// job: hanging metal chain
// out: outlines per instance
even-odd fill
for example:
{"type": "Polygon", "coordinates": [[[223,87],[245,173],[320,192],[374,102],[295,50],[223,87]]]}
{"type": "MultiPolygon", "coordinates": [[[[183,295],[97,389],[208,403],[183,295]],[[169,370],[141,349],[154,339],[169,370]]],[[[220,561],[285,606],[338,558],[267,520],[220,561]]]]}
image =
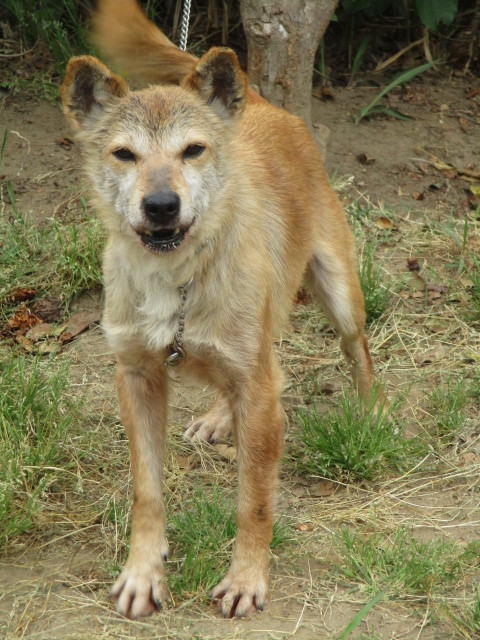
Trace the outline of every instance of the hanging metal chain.
{"type": "Polygon", "coordinates": [[[180,42],[179,47],[182,51],[186,51],[187,42],[188,36],[189,24],[191,5],[191,0],[184,0],[183,11],[181,23],[180,38],[180,42]]]}
{"type": "Polygon", "coordinates": [[[193,276],[189,282],[179,287],[180,298],[180,302],[177,314],[178,318],[178,324],[176,332],[174,336],[173,343],[167,347],[169,354],[163,363],[168,366],[176,367],[186,356],[183,346],[183,337],[185,325],[185,317],[186,313],[185,308],[187,293],[189,287],[193,280],[193,276]]]}

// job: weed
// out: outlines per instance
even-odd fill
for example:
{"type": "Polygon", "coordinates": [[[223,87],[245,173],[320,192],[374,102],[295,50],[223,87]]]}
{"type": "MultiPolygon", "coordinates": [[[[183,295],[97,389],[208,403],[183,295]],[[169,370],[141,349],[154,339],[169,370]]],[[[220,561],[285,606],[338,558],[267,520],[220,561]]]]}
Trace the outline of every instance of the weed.
{"type": "Polygon", "coordinates": [[[347,579],[364,584],[365,592],[376,593],[383,588],[388,589],[389,594],[430,596],[433,592],[442,592],[455,582],[465,562],[462,558],[461,550],[452,542],[437,540],[423,543],[416,541],[406,529],[401,528],[388,537],[378,533],[364,536],[344,528],[339,534],[338,543],[341,559],[338,570],[347,579]]]}
{"type": "Polygon", "coordinates": [[[467,416],[466,410],[469,397],[469,392],[466,381],[464,378],[453,380],[448,380],[447,384],[435,387],[430,394],[430,409],[433,419],[436,438],[441,438],[444,443],[451,443],[465,424],[467,416]]]}
{"type": "Polygon", "coordinates": [[[19,213],[15,204],[14,193],[7,190],[15,213],[12,219],[0,221],[0,243],[2,250],[0,257],[0,266],[3,272],[0,288],[0,314],[5,315],[10,310],[9,295],[13,288],[32,287],[40,289],[42,293],[54,294],[61,299],[66,309],[74,298],[89,290],[97,288],[101,282],[101,253],[104,237],[100,224],[96,219],[89,219],[70,225],[51,219],[41,229],[28,222],[19,213]]]}
{"type": "Polygon", "coordinates": [[[477,319],[480,319],[480,259],[475,255],[471,255],[471,266],[468,271],[468,275],[473,285],[469,290],[469,298],[477,319]]]}
{"type": "Polygon", "coordinates": [[[25,2],[25,0],[5,0],[5,6],[6,14],[20,30],[23,40],[28,46],[32,46],[38,41],[42,41],[52,53],[57,73],[62,73],[65,64],[69,58],[77,52],[86,53],[91,49],[85,27],[88,11],[86,3],[73,0],[63,0],[59,3],[55,0],[44,0],[40,3],[25,2]]]}
{"type": "Polygon", "coordinates": [[[11,97],[23,92],[28,92],[33,94],[37,98],[46,100],[49,102],[56,102],[59,97],[59,82],[52,80],[52,75],[51,70],[44,72],[37,72],[31,75],[25,76],[19,76],[15,74],[10,74],[0,83],[0,87],[9,93],[11,97]]]}
{"type": "Polygon", "coordinates": [[[58,247],[58,251],[52,265],[53,272],[56,276],[54,282],[61,293],[62,300],[67,307],[73,299],[77,298],[84,292],[97,288],[102,281],[101,262],[101,246],[104,238],[100,223],[96,220],[91,219],[81,224],[75,225],[66,225],[56,221],[52,222],[52,235],[51,242],[54,247],[58,247]]]}
{"type": "Polygon", "coordinates": [[[4,131],[2,143],[0,147],[0,175],[2,172],[4,155],[8,137],[8,130],[6,127],[4,131]]]}
{"type": "Polygon", "coordinates": [[[389,278],[385,271],[379,264],[375,257],[377,244],[373,241],[369,241],[364,244],[360,259],[359,277],[365,303],[366,321],[368,325],[383,315],[388,307],[391,297],[391,293],[389,287],[389,278]]]}
{"type": "Polygon", "coordinates": [[[392,413],[399,405],[399,401],[395,402],[388,408],[383,407],[378,390],[372,394],[369,402],[363,402],[349,396],[344,391],[340,398],[340,406],[321,416],[316,412],[302,409],[298,414],[300,429],[299,445],[294,454],[300,468],[309,473],[329,477],[360,481],[375,479],[390,469],[403,467],[412,451],[411,442],[403,439],[399,428],[392,419],[392,413]],[[378,411],[373,410],[377,402],[379,406],[378,411]]]}
{"type": "MultiPolygon", "coordinates": [[[[374,596],[361,608],[344,629],[334,640],[346,640],[362,621],[369,612],[377,603],[377,602],[383,598],[386,592],[383,590],[374,596]]],[[[363,634],[356,640],[378,640],[378,636],[371,634],[363,634]]]]}
{"type": "Polygon", "coordinates": [[[411,118],[392,108],[377,103],[388,93],[393,89],[400,85],[410,81],[415,77],[431,68],[437,62],[430,62],[401,73],[377,94],[373,101],[363,108],[361,110],[355,120],[357,124],[364,118],[377,113],[385,113],[401,119],[409,119],[411,118]]]}
{"type": "Polygon", "coordinates": [[[0,468],[0,544],[31,527],[35,514],[43,507],[42,498],[57,476],[60,465],[68,470],[68,461],[65,456],[65,443],[66,431],[73,420],[74,406],[68,406],[63,395],[67,382],[67,372],[64,366],[52,371],[51,362],[31,361],[21,355],[12,354],[10,358],[6,357],[0,360],[0,384],[2,391],[0,398],[0,457],[3,462],[0,468]]]}

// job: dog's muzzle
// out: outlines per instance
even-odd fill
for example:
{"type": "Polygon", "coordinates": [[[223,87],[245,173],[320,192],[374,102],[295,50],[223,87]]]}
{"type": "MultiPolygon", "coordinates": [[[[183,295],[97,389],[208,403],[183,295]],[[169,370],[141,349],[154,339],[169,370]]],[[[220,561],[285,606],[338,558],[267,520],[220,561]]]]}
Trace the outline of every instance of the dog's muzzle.
{"type": "Polygon", "coordinates": [[[191,225],[182,227],[178,225],[181,203],[178,194],[171,190],[152,192],[145,196],[142,201],[142,209],[147,222],[146,228],[137,231],[143,244],[149,249],[163,253],[175,250],[181,245],[191,225]]]}

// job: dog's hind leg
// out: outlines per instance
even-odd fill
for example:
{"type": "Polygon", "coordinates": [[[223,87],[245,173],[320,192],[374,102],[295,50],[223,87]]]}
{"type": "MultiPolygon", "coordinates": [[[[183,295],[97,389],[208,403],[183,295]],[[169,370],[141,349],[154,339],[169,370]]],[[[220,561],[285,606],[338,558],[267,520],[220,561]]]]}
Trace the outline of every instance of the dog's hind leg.
{"type": "Polygon", "coordinates": [[[370,395],[373,379],[373,369],[367,339],[364,333],[365,321],[364,299],[357,273],[351,238],[346,236],[345,243],[336,250],[325,242],[317,242],[314,253],[309,263],[306,275],[306,284],[314,297],[320,304],[340,335],[342,349],[347,359],[352,366],[352,374],[355,386],[361,396],[366,397],[370,395]]]}
{"type": "Polygon", "coordinates": [[[189,425],[184,434],[187,438],[200,439],[212,443],[225,440],[231,432],[233,419],[230,405],[226,398],[219,393],[213,406],[208,412],[196,419],[189,425]]]}

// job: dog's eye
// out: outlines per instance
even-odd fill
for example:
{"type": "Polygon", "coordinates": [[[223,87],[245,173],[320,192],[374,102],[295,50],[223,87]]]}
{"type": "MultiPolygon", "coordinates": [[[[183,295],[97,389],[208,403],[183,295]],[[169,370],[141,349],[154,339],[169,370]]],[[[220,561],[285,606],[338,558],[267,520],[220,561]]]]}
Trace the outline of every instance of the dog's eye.
{"type": "Polygon", "coordinates": [[[136,157],[134,153],[128,149],[126,148],[120,148],[113,151],[113,155],[118,159],[124,161],[135,161],[136,157]]]}
{"type": "Polygon", "coordinates": [[[195,158],[201,155],[205,149],[206,148],[202,145],[198,144],[192,144],[188,146],[187,146],[185,150],[183,152],[183,158],[186,159],[195,158]]]}

